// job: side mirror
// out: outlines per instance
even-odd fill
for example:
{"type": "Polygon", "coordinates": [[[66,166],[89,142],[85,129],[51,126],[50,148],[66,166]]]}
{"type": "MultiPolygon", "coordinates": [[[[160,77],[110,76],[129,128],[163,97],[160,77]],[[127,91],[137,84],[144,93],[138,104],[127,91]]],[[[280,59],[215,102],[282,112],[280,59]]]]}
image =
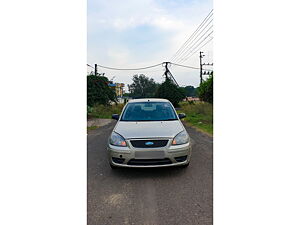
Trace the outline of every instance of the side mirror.
{"type": "Polygon", "coordinates": [[[186,117],[186,114],[184,113],[180,113],[178,115],[180,120],[181,119],[186,117]]]}
{"type": "Polygon", "coordinates": [[[119,114],[112,114],[112,119],[119,120],[119,114]]]}

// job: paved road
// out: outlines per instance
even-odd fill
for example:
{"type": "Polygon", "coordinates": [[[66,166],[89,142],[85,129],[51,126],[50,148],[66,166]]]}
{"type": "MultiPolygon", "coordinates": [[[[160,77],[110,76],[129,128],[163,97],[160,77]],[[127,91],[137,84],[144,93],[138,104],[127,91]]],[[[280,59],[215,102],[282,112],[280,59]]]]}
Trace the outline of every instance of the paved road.
{"type": "Polygon", "coordinates": [[[115,170],[111,170],[107,160],[106,151],[105,147],[107,139],[115,124],[115,121],[103,127],[88,133],[88,214],[88,225],[119,225],[124,224],[147,225],[180,225],[189,224],[212,225],[213,198],[212,194],[213,184],[213,163],[212,154],[213,142],[211,138],[196,131],[188,127],[187,130],[192,140],[193,147],[192,158],[189,167],[185,168],[169,168],[139,169],[127,168],[115,170]]]}

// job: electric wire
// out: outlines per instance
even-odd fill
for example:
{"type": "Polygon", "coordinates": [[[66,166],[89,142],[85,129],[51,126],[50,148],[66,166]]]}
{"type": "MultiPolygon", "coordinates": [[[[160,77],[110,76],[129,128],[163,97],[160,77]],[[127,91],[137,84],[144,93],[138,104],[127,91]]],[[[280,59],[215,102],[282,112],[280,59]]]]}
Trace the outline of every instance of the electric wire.
{"type": "Polygon", "coordinates": [[[193,33],[184,43],[177,51],[170,60],[171,61],[173,60],[175,56],[181,52],[182,50],[194,36],[199,30],[207,20],[209,18],[210,18],[213,11],[213,8],[202,22],[193,33]]]}
{"type": "Polygon", "coordinates": [[[210,39],[197,50],[193,52],[190,56],[186,57],[182,62],[181,60],[181,63],[185,61],[193,55],[198,52],[208,43],[214,38],[212,36],[211,39],[210,39]]]}
{"type": "Polygon", "coordinates": [[[203,45],[199,48],[200,50],[208,43],[214,38],[212,36],[211,39],[210,39],[203,45]]]}
{"type": "Polygon", "coordinates": [[[180,60],[176,62],[179,63],[181,63],[185,61],[197,52],[200,50],[197,50],[193,52],[193,50],[198,48],[202,42],[203,43],[213,32],[212,30],[199,44],[198,42],[198,45],[194,48],[187,54],[181,57],[183,58],[179,59],[180,60]]]}
{"type": "Polygon", "coordinates": [[[195,67],[189,66],[178,64],[171,62],[171,64],[178,66],[192,69],[196,69],[199,70],[200,68],[199,67],[195,67]]]}
{"type": "Polygon", "coordinates": [[[162,65],[162,63],[158,63],[160,64],[157,64],[150,66],[138,68],[118,68],[103,66],[98,64],[96,65],[102,68],[113,70],[140,70],[156,67],[162,65]]]}
{"type": "Polygon", "coordinates": [[[186,46],[187,46],[189,42],[196,34],[203,26],[207,20],[208,19],[213,15],[211,14],[213,10],[213,8],[210,12],[198,27],[188,39],[188,41],[187,39],[184,43],[177,51],[170,60],[171,62],[175,57],[176,59],[177,54],[180,54],[185,47],[186,46]]]}
{"type": "Polygon", "coordinates": [[[197,36],[196,38],[197,38],[199,39],[195,39],[191,42],[190,46],[186,46],[184,50],[174,58],[173,57],[173,62],[174,60],[177,61],[178,59],[178,58],[184,55],[199,42],[204,35],[205,37],[205,35],[209,30],[213,28],[213,25],[211,25],[207,30],[206,28],[211,24],[213,20],[211,20],[201,31],[197,36]],[[206,30],[203,35],[199,38],[200,34],[202,34],[204,30],[206,30]]]}
{"type": "Polygon", "coordinates": [[[96,69],[94,67],[88,64],[86,65],[90,67],[94,69],[96,69]]]}
{"type": "MultiPolygon", "coordinates": [[[[199,37],[199,36],[205,29],[213,20],[213,17],[211,21],[209,21],[207,25],[200,31],[200,29],[199,28],[202,28],[205,24],[210,18],[211,16],[212,18],[213,14],[210,15],[205,18],[205,19],[198,28],[186,42],[185,43],[181,48],[181,50],[176,53],[175,54],[172,58],[171,61],[172,61],[183,53],[189,45],[191,45],[196,38],[199,37]],[[200,32],[196,35],[196,34],[199,30],[200,32]]],[[[198,41],[197,39],[196,42],[198,41]]]]}
{"type": "MultiPolygon", "coordinates": [[[[200,51],[203,47],[213,39],[213,38],[212,36],[210,40],[209,40],[198,49],[196,51],[192,52],[193,51],[189,52],[192,54],[187,55],[186,58],[184,58],[179,62],[182,63],[184,62],[196,53],[200,51]]],[[[207,37],[204,39],[205,40],[207,37]]]]}
{"type": "MultiPolygon", "coordinates": [[[[176,63],[181,63],[183,59],[188,58],[189,58],[189,56],[192,52],[192,56],[195,52],[199,51],[197,49],[194,53],[193,51],[199,47],[213,32],[212,30],[208,35],[204,38],[195,46],[192,46],[195,48],[190,48],[181,56],[182,57],[176,60],[178,62],[176,63]]],[[[208,30],[204,33],[206,34],[209,30],[208,30]]],[[[202,37],[205,35],[200,36],[202,37]]]]}

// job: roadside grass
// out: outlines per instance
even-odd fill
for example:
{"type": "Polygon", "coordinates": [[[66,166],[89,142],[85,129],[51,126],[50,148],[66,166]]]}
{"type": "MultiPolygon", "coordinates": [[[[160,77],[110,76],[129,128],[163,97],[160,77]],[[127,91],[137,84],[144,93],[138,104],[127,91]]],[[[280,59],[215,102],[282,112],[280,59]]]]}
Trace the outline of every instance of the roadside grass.
{"type": "Polygon", "coordinates": [[[125,104],[120,104],[114,105],[116,104],[109,106],[102,105],[98,104],[100,105],[96,105],[93,107],[88,107],[88,118],[96,118],[111,119],[112,114],[120,114],[124,105],[125,104]]]}
{"type": "Polygon", "coordinates": [[[209,133],[212,137],[213,133],[213,105],[209,103],[201,102],[195,102],[191,103],[185,102],[180,102],[180,108],[176,111],[179,113],[185,113],[187,117],[183,119],[187,124],[192,126],[196,128],[205,133],[209,133]]]}
{"type": "Polygon", "coordinates": [[[100,127],[98,126],[90,126],[92,127],[87,127],[87,131],[95,130],[96,129],[100,127]]]}

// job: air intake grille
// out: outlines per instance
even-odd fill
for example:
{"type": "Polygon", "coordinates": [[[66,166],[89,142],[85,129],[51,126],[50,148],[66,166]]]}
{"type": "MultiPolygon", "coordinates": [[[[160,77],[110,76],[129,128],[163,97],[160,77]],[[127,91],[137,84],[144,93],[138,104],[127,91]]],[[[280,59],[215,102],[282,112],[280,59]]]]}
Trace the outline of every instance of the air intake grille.
{"type": "Polygon", "coordinates": [[[168,141],[169,140],[132,140],[130,141],[133,147],[138,148],[154,148],[163,147],[167,145],[168,141]]]}
{"type": "Polygon", "coordinates": [[[172,164],[172,161],[170,159],[166,158],[164,159],[131,159],[128,163],[128,165],[139,165],[143,166],[152,165],[161,165],[172,164]]]}

